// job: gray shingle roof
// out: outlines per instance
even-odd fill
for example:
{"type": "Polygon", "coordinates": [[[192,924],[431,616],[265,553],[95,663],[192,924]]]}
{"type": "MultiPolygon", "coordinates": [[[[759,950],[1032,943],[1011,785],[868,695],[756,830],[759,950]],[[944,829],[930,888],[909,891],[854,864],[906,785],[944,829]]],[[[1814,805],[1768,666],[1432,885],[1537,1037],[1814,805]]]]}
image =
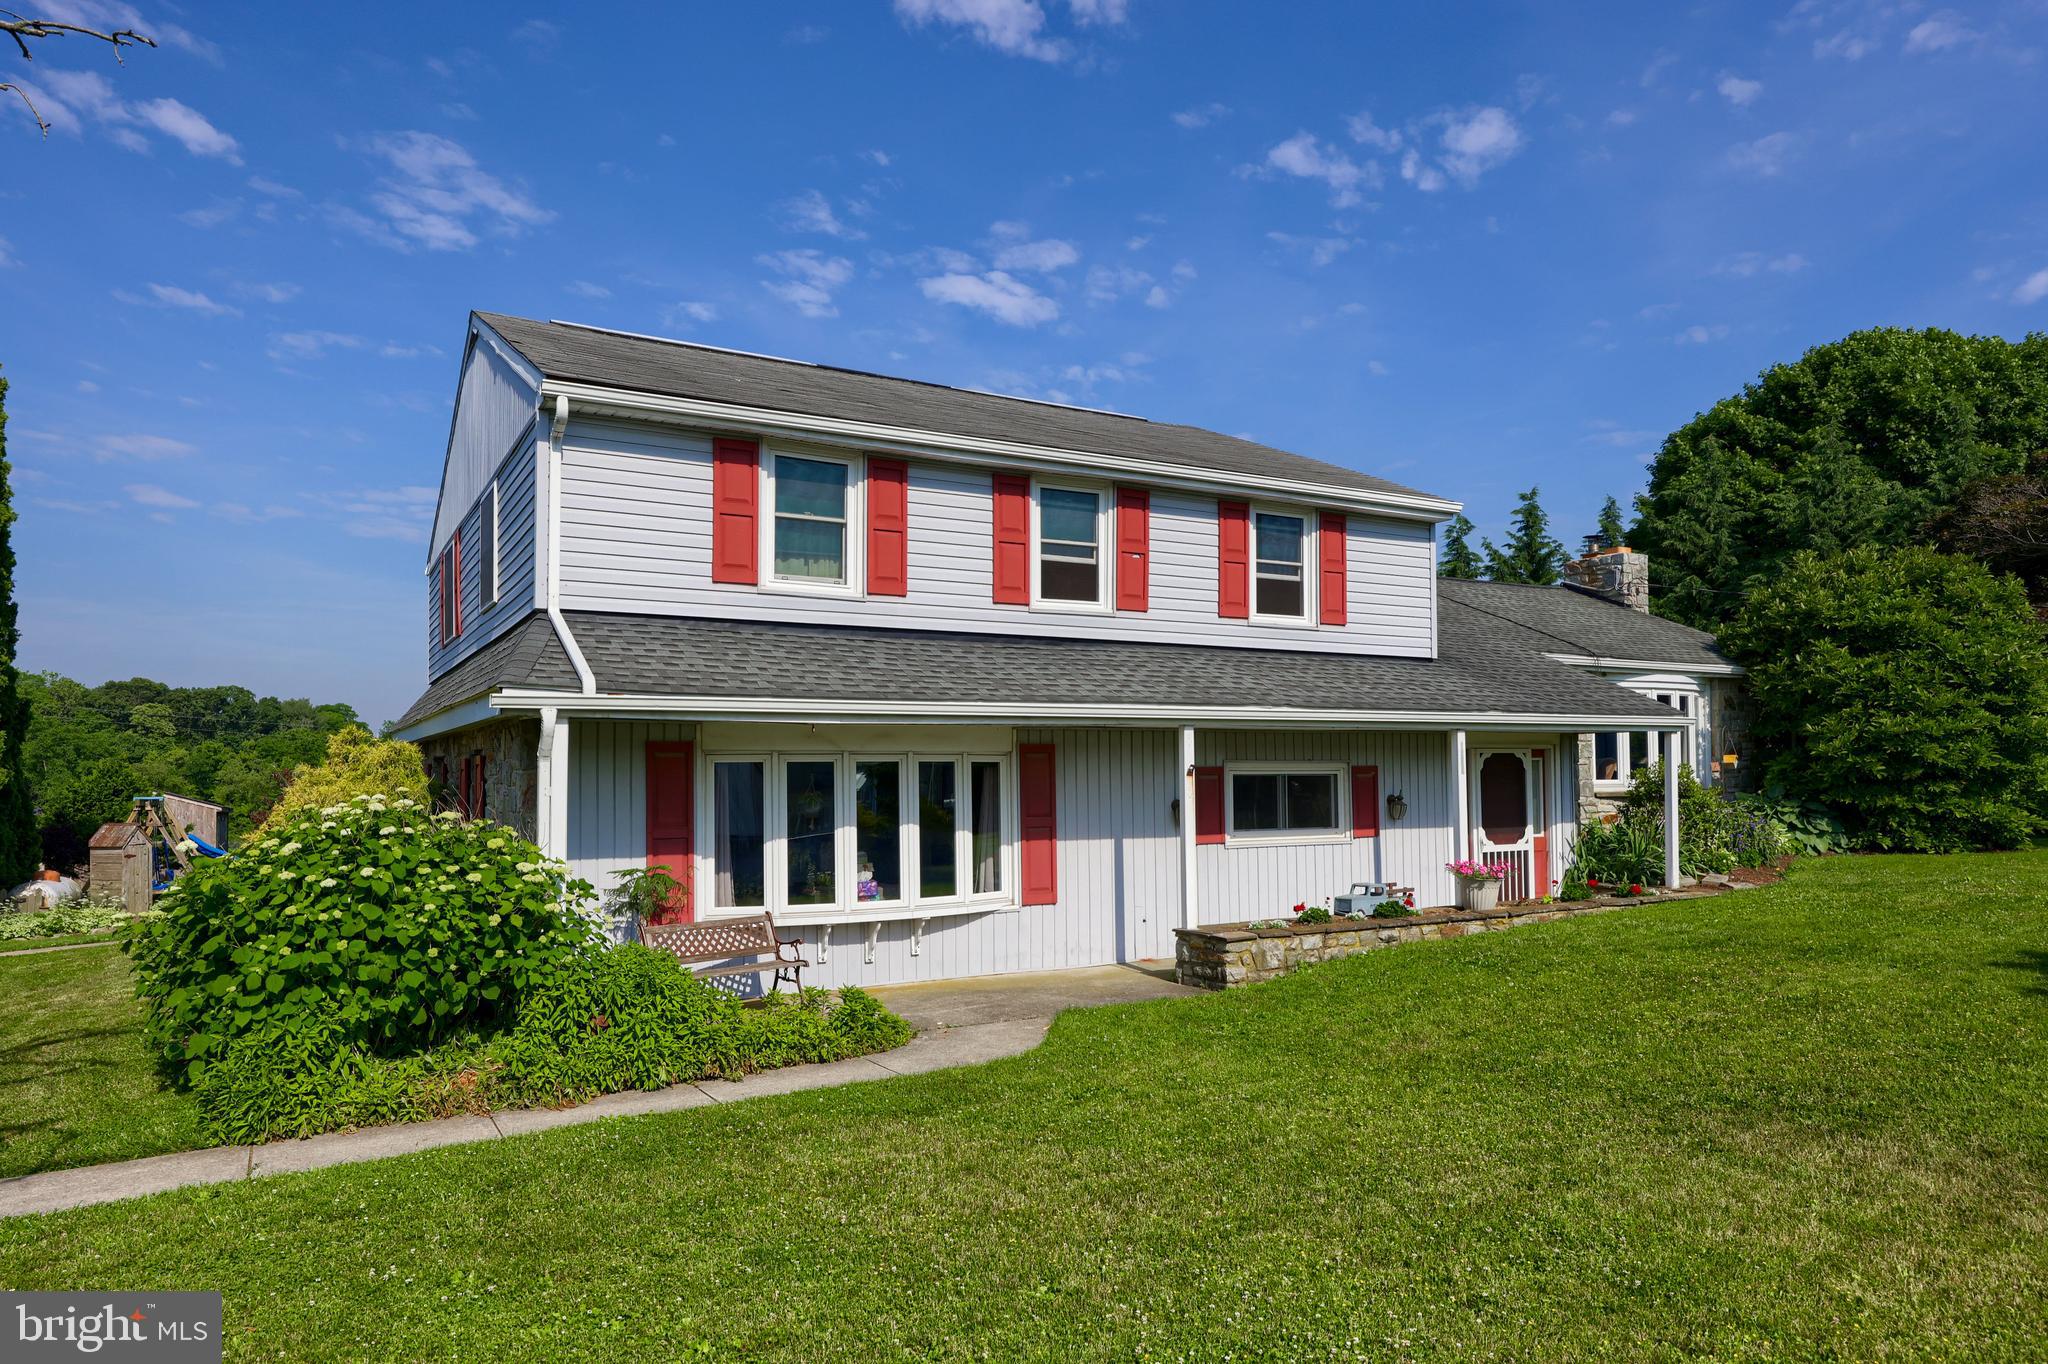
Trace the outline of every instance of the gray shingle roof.
{"type": "Polygon", "coordinates": [[[444,673],[411,705],[397,723],[400,729],[448,708],[505,686],[578,690],[580,680],[544,613],[534,613],[444,673]]]}
{"type": "Polygon", "coordinates": [[[569,324],[481,312],[476,314],[549,378],[666,395],[1127,458],[1176,464],[1224,473],[1315,484],[1357,491],[1427,497],[1416,490],[1350,469],[1199,428],[975,392],[936,384],[610,332],[569,324]]]}
{"type": "Polygon", "coordinates": [[[1566,586],[1543,587],[1445,579],[1440,581],[1440,602],[1483,614],[1526,631],[1543,652],[1688,665],[1726,666],[1731,661],[1718,650],[1713,634],[1631,609],[1594,594],[1566,586]]]}
{"type": "MultiPolygon", "coordinates": [[[[569,623],[602,692],[741,700],[771,698],[813,703],[884,701],[905,706],[970,700],[1009,706],[1028,716],[1034,706],[1094,704],[1173,708],[1285,707],[1324,710],[1671,719],[1668,707],[1548,658],[1513,624],[1447,604],[1441,622],[1439,659],[1420,660],[1346,654],[805,625],[611,613],[568,613],[569,623]]],[[[503,651],[495,686],[574,689],[575,681],[530,639],[539,631],[555,646],[545,618],[537,615],[515,631],[524,641],[503,651]]],[[[474,694],[487,649],[469,681],[451,690],[445,677],[408,712],[407,724],[474,694]]]]}

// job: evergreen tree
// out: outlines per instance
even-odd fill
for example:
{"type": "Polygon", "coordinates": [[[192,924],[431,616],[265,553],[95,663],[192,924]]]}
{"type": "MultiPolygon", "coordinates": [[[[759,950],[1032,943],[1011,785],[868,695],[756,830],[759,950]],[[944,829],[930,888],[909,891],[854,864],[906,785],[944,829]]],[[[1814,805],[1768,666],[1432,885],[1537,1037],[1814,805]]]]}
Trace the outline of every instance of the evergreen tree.
{"type": "Polygon", "coordinates": [[[1609,495],[1606,499],[1599,515],[1597,530],[1602,546],[1609,548],[1625,544],[1627,539],[1620,506],[1616,498],[1609,495]]]}
{"type": "Polygon", "coordinates": [[[1441,546],[1439,562],[1439,576],[1453,579],[1476,580],[1482,576],[1482,562],[1478,554],[1470,545],[1469,538],[1475,527],[1467,517],[1460,513],[1452,518],[1445,530],[1441,546]]]}
{"type": "Polygon", "coordinates": [[[0,888],[12,887],[32,875],[39,861],[40,842],[24,759],[30,708],[20,689],[17,668],[19,633],[17,608],[14,597],[15,556],[11,546],[11,526],[15,519],[11,498],[11,469],[7,460],[5,436],[7,380],[0,377],[0,888]]]}
{"type": "Polygon", "coordinates": [[[1518,496],[1505,549],[1496,548],[1490,540],[1482,541],[1487,577],[1496,582],[1552,586],[1560,580],[1566,556],[1563,546],[1549,534],[1549,521],[1538,500],[1539,489],[1533,487],[1518,496]]]}

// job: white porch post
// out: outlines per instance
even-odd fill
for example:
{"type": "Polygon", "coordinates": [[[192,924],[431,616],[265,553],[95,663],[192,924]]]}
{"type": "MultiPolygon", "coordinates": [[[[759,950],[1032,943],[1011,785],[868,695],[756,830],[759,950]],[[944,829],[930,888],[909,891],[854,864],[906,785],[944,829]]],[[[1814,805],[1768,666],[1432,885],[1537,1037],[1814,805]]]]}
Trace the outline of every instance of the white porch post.
{"type": "Polygon", "coordinates": [[[537,782],[536,836],[542,852],[553,858],[566,859],[568,855],[567,842],[569,790],[569,721],[555,707],[544,707],[540,713],[540,734],[537,753],[537,782]]]}
{"type": "Polygon", "coordinates": [[[1674,730],[1664,733],[1663,787],[1665,838],[1665,883],[1667,888],[1676,889],[1680,882],[1679,775],[1683,732],[1674,730]]]}
{"type": "Polygon", "coordinates": [[[1453,805],[1452,827],[1454,835],[1453,860],[1461,860],[1471,857],[1468,742],[1468,733],[1464,730],[1451,730],[1451,786],[1453,805]]]}
{"type": "Polygon", "coordinates": [[[1198,921],[1198,901],[1196,879],[1196,826],[1195,729],[1190,725],[1183,725],[1179,732],[1179,754],[1181,773],[1180,819],[1179,824],[1181,868],[1181,921],[1183,927],[1194,929],[1198,921]]]}

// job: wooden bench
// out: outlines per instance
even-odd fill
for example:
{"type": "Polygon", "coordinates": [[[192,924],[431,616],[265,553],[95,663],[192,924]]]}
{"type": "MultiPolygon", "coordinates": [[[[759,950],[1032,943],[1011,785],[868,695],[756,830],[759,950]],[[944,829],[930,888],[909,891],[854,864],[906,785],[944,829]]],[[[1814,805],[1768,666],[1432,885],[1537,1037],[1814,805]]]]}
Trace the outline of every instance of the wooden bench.
{"type": "Polygon", "coordinates": [[[768,913],[751,916],[659,925],[641,924],[639,941],[651,948],[669,953],[701,979],[772,974],[771,991],[778,991],[784,981],[801,990],[800,973],[809,963],[797,951],[804,941],[800,938],[780,938],[768,913]],[[745,962],[728,961],[737,957],[756,958],[745,962]],[[704,967],[701,963],[724,963],[704,967]]]}

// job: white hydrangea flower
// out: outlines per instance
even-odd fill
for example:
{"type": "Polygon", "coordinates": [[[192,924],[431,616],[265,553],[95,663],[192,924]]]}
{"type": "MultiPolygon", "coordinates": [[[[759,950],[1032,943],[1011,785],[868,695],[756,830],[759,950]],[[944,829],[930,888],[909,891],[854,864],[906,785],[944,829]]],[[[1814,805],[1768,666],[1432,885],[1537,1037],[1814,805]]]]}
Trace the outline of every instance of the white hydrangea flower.
{"type": "Polygon", "coordinates": [[[384,825],[379,830],[379,835],[383,837],[388,837],[397,832],[396,826],[388,825],[384,825]]]}
{"type": "Polygon", "coordinates": [[[483,878],[481,874],[476,872],[472,872],[467,874],[465,879],[471,884],[480,883],[483,878]]]}
{"type": "Polygon", "coordinates": [[[330,889],[338,884],[337,880],[332,877],[327,877],[322,879],[319,884],[321,889],[330,889]]]}

